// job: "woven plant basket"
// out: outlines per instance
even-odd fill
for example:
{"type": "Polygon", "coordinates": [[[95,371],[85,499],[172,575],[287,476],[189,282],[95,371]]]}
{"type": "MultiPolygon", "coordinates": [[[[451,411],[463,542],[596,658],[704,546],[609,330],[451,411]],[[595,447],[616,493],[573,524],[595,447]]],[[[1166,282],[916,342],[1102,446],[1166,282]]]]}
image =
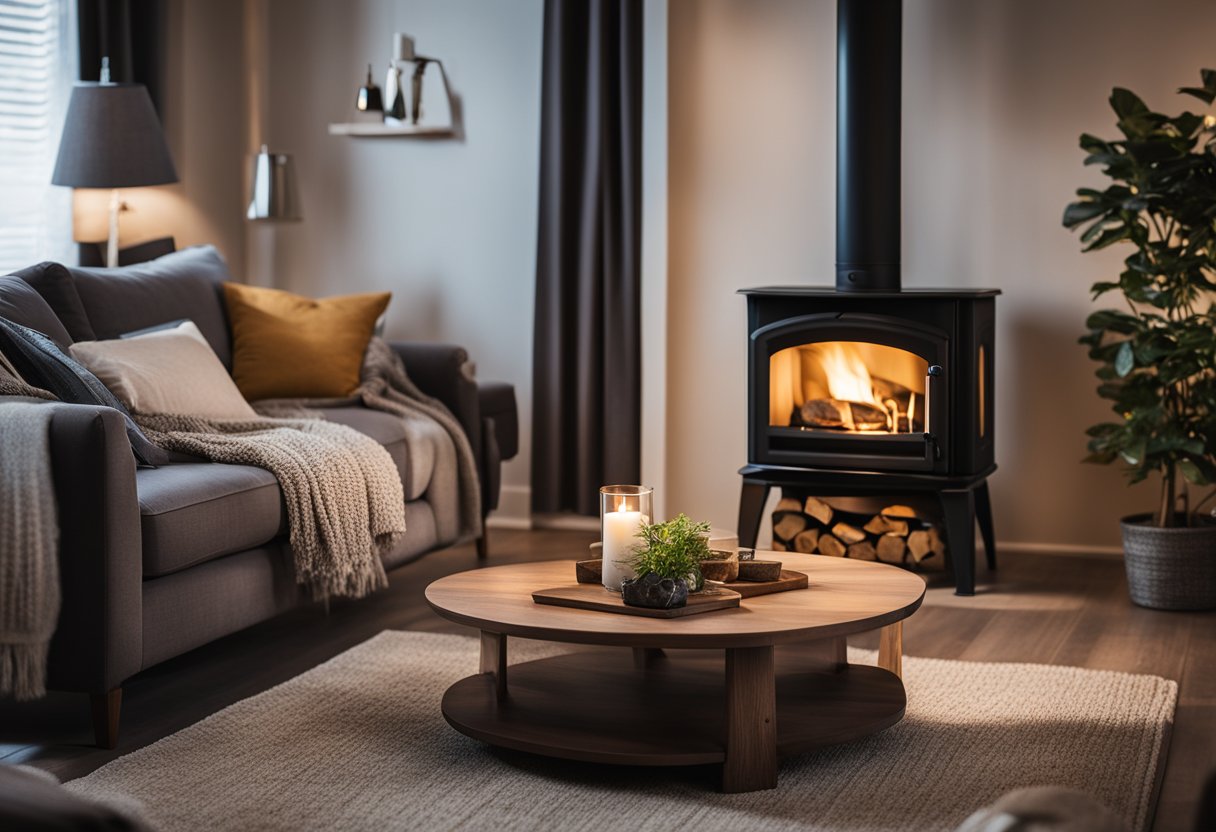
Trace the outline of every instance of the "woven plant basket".
{"type": "Polygon", "coordinates": [[[1216,523],[1208,523],[1195,527],[1177,527],[1163,528],[1150,525],[1152,516],[1148,514],[1128,516],[1122,520],[1122,534],[1129,593],[1134,604],[1149,608],[1173,610],[1203,610],[1216,609],[1216,523]]]}

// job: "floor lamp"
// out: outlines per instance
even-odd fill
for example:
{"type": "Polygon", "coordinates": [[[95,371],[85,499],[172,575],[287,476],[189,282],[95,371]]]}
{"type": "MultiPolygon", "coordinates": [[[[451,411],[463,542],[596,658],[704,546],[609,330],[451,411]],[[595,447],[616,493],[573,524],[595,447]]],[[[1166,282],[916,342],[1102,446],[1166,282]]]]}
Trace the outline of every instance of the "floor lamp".
{"type": "Polygon", "coordinates": [[[80,82],[73,87],[51,184],[76,188],[110,189],[109,224],[106,264],[110,268],[118,266],[118,235],[119,215],[123,207],[117,189],[175,183],[178,179],[161,126],[146,88],[140,83],[111,83],[108,62],[105,57],[99,83],[80,82]]]}

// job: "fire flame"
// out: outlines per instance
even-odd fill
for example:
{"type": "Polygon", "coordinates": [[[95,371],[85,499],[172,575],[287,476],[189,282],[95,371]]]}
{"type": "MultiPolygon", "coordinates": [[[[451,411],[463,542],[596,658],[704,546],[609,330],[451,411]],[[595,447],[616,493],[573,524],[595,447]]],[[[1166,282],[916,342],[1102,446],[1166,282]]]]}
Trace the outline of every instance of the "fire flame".
{"type": "Polygon", "coordinates": [[[883,406],[875,397],[871,376],[858,350],[852,344],[839,342],[829,342],[816,346],[821,366],[826,374],[830,395],[837,400],[866,403],[883,406]]]}

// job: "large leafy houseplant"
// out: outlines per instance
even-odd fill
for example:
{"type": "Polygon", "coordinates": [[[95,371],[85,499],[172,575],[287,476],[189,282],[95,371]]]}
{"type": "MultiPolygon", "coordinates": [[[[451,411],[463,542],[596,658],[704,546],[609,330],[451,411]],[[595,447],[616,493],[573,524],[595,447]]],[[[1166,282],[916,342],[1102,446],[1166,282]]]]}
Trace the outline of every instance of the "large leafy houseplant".
{"type": "MultiPolygon", "coordinates": [[[[1100,165],[1112,183],[1104,189],[1082,188],[1064,213],[1063,224],[1070,229],[1085,228],[1080,238],[1087,253],[1120,244],[1132,249],[1117,280],[1094,283],[1094,299],[1121,294],[1119,306],[1094,312],[1087,320],[1088,333],[1080,339],[1098,365],[1099,394],[1110,401],[1117,418],[1089,428],[1089,462],[1124,462],[1133,483],[1157,473],[1161,478],[1160,499],[1151,520],[1154,526],[1196,525],[1200,510],[1216,491],[1189,507],[1186,482],[1205,487],[1216,483],[1216,308],[1211,293],[1216,290],[1216,116],[1185,111],[1174,117],[1155,112],[1131,91],[1117,87],[1109,98],[1122,138],[1107,141],[1085,133],[1079,140],[1087,165],[1100,165]]],[[[1211,106],[1216,100],[1216,70],[1204,69],[1201,86],[1178,90],[1211,106]]]]}

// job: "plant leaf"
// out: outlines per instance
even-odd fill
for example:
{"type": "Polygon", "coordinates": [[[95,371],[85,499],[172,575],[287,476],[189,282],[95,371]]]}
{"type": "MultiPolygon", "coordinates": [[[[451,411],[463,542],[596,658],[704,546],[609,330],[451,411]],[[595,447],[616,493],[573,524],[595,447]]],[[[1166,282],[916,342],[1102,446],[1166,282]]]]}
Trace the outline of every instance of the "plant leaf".
{"type": "Polygon", "coordinates": [[[1135,359],[1132,342],[1130,340],[1122,342],[1115,359],[1115,370],[1119,377],[1125,377],[1131,372],[1134,367],[1135,359]]]}
{"type": "Polygon", "coordinates": [[[1063,217],[1063,226],[1070,228],[1105,213],[1108,209],[1103,205],[1096,202],[1080,201],[1069,204],[1066,208],[1063,217]]]}
{"type": "Polygon", "coordinates": [[[1113,89],[1109,100],[1112,108],[1121,120],[1148,113],[1148,108],[1140,98],[1128,89],[1117,87],[1113,89]]]}
{"type": "Polygon", "coordinates": [[[1205,485],[1210,484],[1208,480],[1191,459],[1181,459],[1176,463],[1179,470],[1188,481],[1197,485],[1205,485]]]}

